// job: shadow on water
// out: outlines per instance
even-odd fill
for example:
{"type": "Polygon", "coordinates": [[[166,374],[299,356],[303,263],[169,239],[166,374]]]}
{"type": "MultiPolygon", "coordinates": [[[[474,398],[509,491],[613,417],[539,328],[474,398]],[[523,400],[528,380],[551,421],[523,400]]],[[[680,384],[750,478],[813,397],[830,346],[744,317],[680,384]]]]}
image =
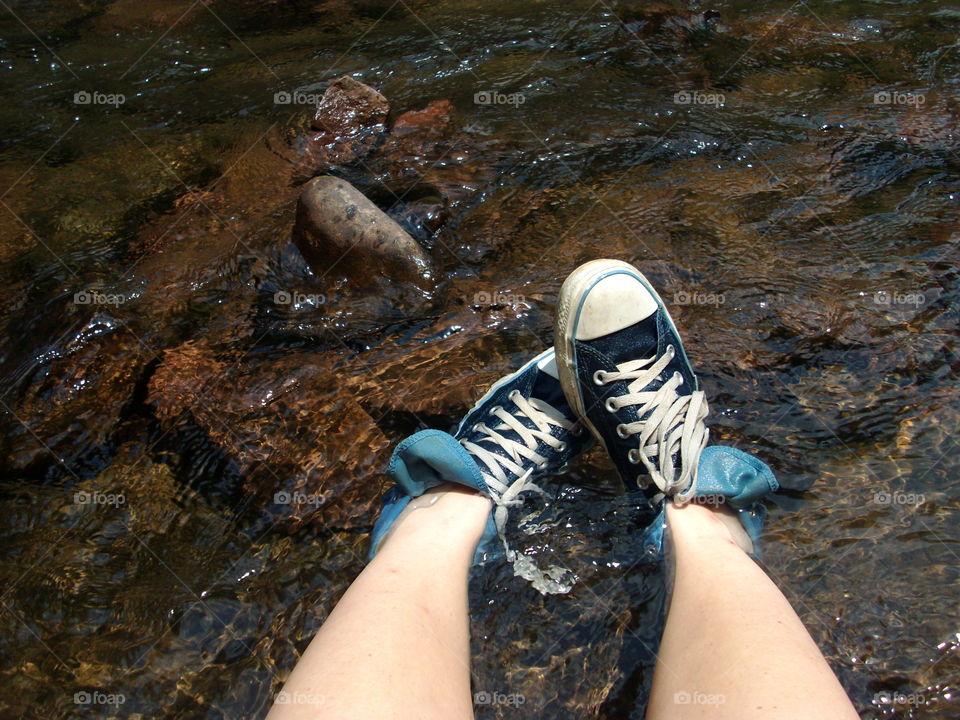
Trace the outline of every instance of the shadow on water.
{"type": "MultiPolygon", "coordinates": [[[[363,561],[391,446],[419,427],[450,428],[489,384],[552,341],[552,315],[560,280],[581,261],[607,255],[638,263],[670,304],[710,397],[714,439],[751,449],[775,466],[784,488],[770,508],[763,564],[796,607],[865,718],[957,717],[957,532],[957,228],[960,180],[956,134],[960,14],[948,3],[722,3],[690,9],[678,4],[441,0],[295,2],[15,1],[1,11],[5,135],[0,142],[0,365],[2,714],[20,717],[258,717],[363,561]],[[347,72],[389,98],[392,118],[428,107],[424,145],[382,143],[367,157],[333,168],[407,228],[428,249],[435,267],[429,292],[397,284],[361,293],[361,277],[313,271],[290,240],[299,188],[320,170],[309,141],[310,99],[347,72]]],[[[479,567],[471,579],[474,685],[477,717],[642,718],[664,606],[663,569],[635,541],[645,519],[595,450],[554,483],[550,501],[531,501],[510,540],[539,563],[563,565],[572,589],[543,596],[502,566],[479,567]]]]}

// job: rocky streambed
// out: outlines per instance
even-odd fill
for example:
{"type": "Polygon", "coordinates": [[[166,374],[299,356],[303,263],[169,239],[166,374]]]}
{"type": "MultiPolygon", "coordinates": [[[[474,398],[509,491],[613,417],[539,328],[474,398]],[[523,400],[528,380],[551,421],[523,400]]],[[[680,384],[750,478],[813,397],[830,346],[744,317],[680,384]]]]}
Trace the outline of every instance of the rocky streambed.
{"type": "MultiPolygon", "coordinates": [[[[957,483],[953,431],[957,423],[957,259],[956,14],[947,4],[781,6],[475,2],[162,3],[117,1],[14,8],[35,34],[7,16],[11,103],[0,110],[11,139],[1,148],[2,434],[3,713],[24,717],[253,717],[262,713],[309,638],[361,567],[391,445],[422,426],[449,428],[491,382],[551,342],[551,317],[560,280],[581,261],[608,255],[638,263],[671,304],[711,399],[713,437],[749,448],[774,465],[785,488],[771,510],[763,562],[791,598],[866,718],[955,716],[957,483]],[[122,705],[76,704],[77,692],[125,698],[122,705]],[[127,96],[117,106],[96,106],[93,92],[127,96]]],[[[524,706],[478,705],[479,717],[641,717],[663,603],[661,571],[630,542],[642,518],[594,452],[552,485],[552,499],[532,501],[512,543],[540,563],[564,565],[569,593],[544,597],[502,568],[485,568],[472,579],[475,690],[525,698],[524,706]]]]}

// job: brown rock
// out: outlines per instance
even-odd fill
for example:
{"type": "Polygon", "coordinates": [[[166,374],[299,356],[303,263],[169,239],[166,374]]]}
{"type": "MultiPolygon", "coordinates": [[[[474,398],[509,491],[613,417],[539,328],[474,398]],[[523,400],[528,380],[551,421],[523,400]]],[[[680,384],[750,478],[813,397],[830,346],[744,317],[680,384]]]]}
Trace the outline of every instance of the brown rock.
{"type": "Polygon", "coordinates": [[[145,30],[163,27],[184,26],[192,22],[197,18],[205,18],[205,11],[201,8],[197,7],[198,3],[187,0],[116,0],[105,7],[102,14],[95,22],[99,33],[115,33],[119,31],[135,29],[145,30]]]}
{"type": "Polygon", "coordinates": [[[514,369],[505,336],[494,322],[485,324],[472,310],[446,316],[430,327],[412,337],[392,336],[375,349],[359,356],[345,367],[343,383],[375,416],[387,412],[411,413],[422,419],[442,415],[454,419],[462,415],[493,382],[514,369]]]}
{"type": "Polygon", "coordinates": [[[438,100],[430,103],[425,109],[417,111],[413,110],[404,113],[398,117],[393,126],[392,132],[396,138],[414,132],[421,132],[427,134],[443,135],[450,126],[454,110],[453,104],[448,100],[438,100]]]}
{"type": "Polygon", "coordinates": [[[337,368],[337,353],[319,353],[258,360],[220,357],[210,346],[189,342],[164,354],[163,360],[150,382],[148,399],[164,429],[171,432],[196,426],[236,465],[246,490],[253,494],[285,520],[283,525],[292,529],[308,523],[341,528],[369,524],[386,484],[384,470],[391,443],[349,391],[344,389],[337,368]]]}
{"type": "Polygon", "coordinates": [[[331,176],[321,176],[309,182],[304,188],[299,199],[293,237],[295,243],[315,272],[322,275],[346,276],[351,284],[361,287],[375,285],[379,275],[381,279],[409,282],[423,289],[429,289],[430,258],[420,245],[395,222],[348,182],[331,176]]]}
{"type": "Polygon", "coordinates": [[[349,163],[369,153],[376,144],[378,138],[386,129],[386,121],[389,110],[389,104],[386,98],[374,89],[347,75],[333,81],[327,89],[318,107],[311,128],[321,131],[310,140],[310,153],[320,165],[336,165],[349,163]]]}
{"type": "Polygon", "coordinates": [[[132,401],[136,384],[153,354],[122,326],[101,334],[96,334],[118,323],[104,314],[99,314],[70,339],[57,348],[56,358],[43,368],[42,380],[31,385],[10,416],[15,420],[6,434],[6,456],[0,464],[18,470],[60,463],[62,468],[74,468],[91,458],[106,453],[121,420],[122,411],[132,401]]]}

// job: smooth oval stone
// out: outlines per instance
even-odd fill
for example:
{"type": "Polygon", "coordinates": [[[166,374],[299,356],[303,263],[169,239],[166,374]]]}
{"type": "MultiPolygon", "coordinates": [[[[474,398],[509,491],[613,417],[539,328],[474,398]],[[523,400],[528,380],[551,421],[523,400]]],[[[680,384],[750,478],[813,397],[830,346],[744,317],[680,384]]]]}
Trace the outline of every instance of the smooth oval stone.
{"type": "Polygon", "coordinates": [[[432,289],[430,258],[421,245],[350,183],[332,176],[320,176],[307,183],[299,197],[293,236],[294,242],[314,271],[321,276],[346,276],[352,285],[368,285],[380,278],[412,283],[423,289],[432,289]]]}

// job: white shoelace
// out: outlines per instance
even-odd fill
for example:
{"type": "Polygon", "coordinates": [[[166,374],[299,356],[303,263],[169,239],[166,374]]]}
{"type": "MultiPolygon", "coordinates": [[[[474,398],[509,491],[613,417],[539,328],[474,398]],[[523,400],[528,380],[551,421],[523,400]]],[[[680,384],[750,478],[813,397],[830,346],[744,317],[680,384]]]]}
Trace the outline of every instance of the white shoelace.
{"type": "Polygon", "coordinates": [[[644,390],[653,380],[657,379],[675,355],[674,347],[670,344],[663,356],[629,361],[619,364],[616,372],[596,371],[593,382],[600,386],[620,380],[630,380],[627,394],[606,399],[605,407],[611,414],[626,406],[637,405],[637,417],[645,419],[616,426],[620,438],[638,436],[638,448],[630,450],[629,461],[634,464],[643,463],[658,488],[681,504],[689,500],[696,492],[696,476],[700,453],[707,444],[708,434],[704,421],[709,411],[703,390],[687,395],[678,395],[677,388],[685,381],[678,371],[655,390],[644,390]],[[678,474],[672,458],[679,449],[681,469],[678,474]]]}
{"type": "Polygon", "coordinates": [[[504,531],[510,508],[523,505],[522,494],[530,490],[546,495],[544,491],[531,480],[532,472],[548,468],[548,459],[536,451],[539,439],[559,452],[565,452],[566,443],[553,436],[550,431],[550,426],[557,426],[571,432],[576,432],[575,424],[550,404],[536,398],[527,398],[514,389],[507,397],[517,408],[513,413],[500,406],[495,406],[490,413],[501,421],[493,428],[481,422],[473,426],[473,431],[485,435],[476,441],[461,440],[461,444],[482,464],[481,472],[489,490],[489,495],[494,504],[494,523],[508,559],[513,563],[516,574],[534,582],[535,586],[542,591],[550,592],[567,591],[558,582],[562,569],[551,567],[545,572],[541,571],[526,557],[509,548],[504,531]],[[479,444],[485,443],[505,451],[505,456],[479,444]],[[521,422],[520,417],[527,417],[536,428],[529,428],[521,422]],[[521,440],[505,436],[503,432],[512,430],[521,440]],[[535,464],[524,471],[522,464],[525,459],[535,464]]]}

